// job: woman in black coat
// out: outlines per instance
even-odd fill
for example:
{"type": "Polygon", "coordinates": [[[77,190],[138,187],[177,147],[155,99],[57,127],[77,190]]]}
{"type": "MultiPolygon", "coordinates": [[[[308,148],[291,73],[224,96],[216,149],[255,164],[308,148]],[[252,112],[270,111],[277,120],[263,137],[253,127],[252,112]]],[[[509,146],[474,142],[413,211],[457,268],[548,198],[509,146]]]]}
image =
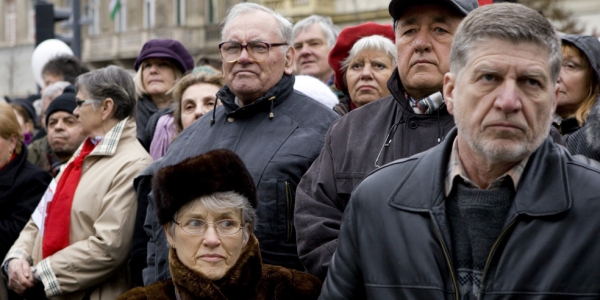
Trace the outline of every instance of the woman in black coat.
{"type": "Polygon", "coordinates": [[[50,174],[27,161],[27,149],[24,144],[20,126],[11,106],[0,102],[0,257],[4,258],[8,250],[17,238],[39,202],[52,178],[50,174]]]}

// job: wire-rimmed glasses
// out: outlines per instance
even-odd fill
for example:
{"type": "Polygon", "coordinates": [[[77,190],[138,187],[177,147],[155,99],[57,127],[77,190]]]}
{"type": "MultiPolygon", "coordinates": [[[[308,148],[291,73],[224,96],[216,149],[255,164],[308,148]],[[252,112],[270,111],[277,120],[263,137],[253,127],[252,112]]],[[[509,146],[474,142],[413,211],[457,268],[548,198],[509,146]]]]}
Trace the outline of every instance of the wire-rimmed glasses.
{"type": "Polygon", "coordinates": [[[204,234],[208,228],[209,225],[213,226],[219,235],[233,235],[240,231],[243,227],[243,225],[240,221],[226,219],[211,223],[206,222],[200,219],[190,218],[180,223],[174,220],[172,221],[181,227],[183,231],[189,233],[189,234],[200,235],[204,234]]]}

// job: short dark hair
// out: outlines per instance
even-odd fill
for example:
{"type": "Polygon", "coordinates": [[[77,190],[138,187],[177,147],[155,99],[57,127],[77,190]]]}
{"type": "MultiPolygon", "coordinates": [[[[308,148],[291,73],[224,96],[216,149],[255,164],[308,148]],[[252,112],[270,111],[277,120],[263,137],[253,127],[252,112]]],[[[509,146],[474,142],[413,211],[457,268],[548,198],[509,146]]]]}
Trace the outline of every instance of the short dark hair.
{"type": "Polygon", "coordinates": [[[42,75],[49,74],[55,75],[63,77],[63,81],[67,81],[74,85],[76,77],[80,75],[86,73],[90,71],[77,57],[70,55],[60,55],[48,61],[44,66],[42,70],[42,75]]]}
{"type": "Polygon", "coordinates": [[[92,99],[101,100],[108,98],[113,99],[115,105],[113,118],[120,120],[135,115],[136,103],[136,95],[135,86],[131,75],[122,68],[115,66],[109,66],[78,76],[75,84],[77,91],[84,90],[92,99]]]}

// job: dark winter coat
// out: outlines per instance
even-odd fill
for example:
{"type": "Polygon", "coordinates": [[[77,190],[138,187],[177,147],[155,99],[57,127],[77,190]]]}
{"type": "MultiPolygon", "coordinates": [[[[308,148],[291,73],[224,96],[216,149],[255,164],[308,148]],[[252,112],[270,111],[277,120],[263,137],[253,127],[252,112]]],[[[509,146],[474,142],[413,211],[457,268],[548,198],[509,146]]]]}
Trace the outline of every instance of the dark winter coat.
{"type": "Polygon", "coordinates": [[[592,108],[586,122],[582,128],[565,138],[565,142],[569,151],[573,154],[580,154],[595,160],[600,161],[600,101],[596,100],[596,102],[592,108]]]}
{"type": "Polygon", "coordinates": [[[307,270],[321,279],[325,277],[330,260],[337,247],[337,239],[343,212],[349,200],[351,192],[366,175],[375,169],[375,162],[381,166],[389,162],[421,152],[437,145],[454,125],[453,117],[449,114],[444,106],[436,113],[428,115],[414,113],[400,83],[398,74],[396,69],[387,84],[391,95],[353,110],[334,123],[327,134],[324,147],[320,155],[301,180],[296,196],[295,219],[298,247],[300,258],[307,270]],[[390,146],[383,147],[387,140],[390,146]]]}
{"type": "MultiPolygon", "coordinates": [[[[156,162],[141,174],[136,182],[148,184],[149,180],[142,177],[150,177],[162,166],[173,165],[186,158],[198,155],[210,150],[223,148],[235,151],[245,163],[257,187],[259,201],[257,209],[258,222],[255,228],[255,233],[260,243],[262,258],[265,263],[304,270],[298,258],[293,220],[293,215],[296,187],[302,176],[319,154],[323,144],[327,130],[333,121],[339,117],[335,112],[322,105],[316,105],[314,100],[293,89],[294,76],[284,75],[280,81],[263,96],[251,104],[240,108],[235,102],[235,97],[226,85],[216,95],[224,104],[200,118],[178,136],[162,159],[156,162]]],[[[151,239],[148,245],[148,268],[144,270],[144,283],[150,283],[169,278],[168,272],[166,239],[163,228],[157,223],[152,202],[142,196],[139,200],[141,206],[148,202],[145,228],[151,233],[151,239]]],[[[138,186],[137,190],[144,190],[144,187],[138,186]]],[[[136,231],[144,230],[137,226],[136,231]]]]}
{"type": "MultiPolygon", "coordinates": [[[[441,145],[423,153],[393,163],[379,169],[364,179],[354,192],[344,215],[337,251],[333,257],[320,299],[458,299],[457,280],[451,259],[452,244],[445,206],[444,181],[447,174],[448,162],[457,130],[453,130],[441,145]]],[[[600,299],[600,285],[596,274],[600,274],[600,241],[597,236],[600,231],[600,192],[595,187],[600,186],[600,167],[598,163],[581,156],[574,157],[563,147],[552,143],[551,139],[546,139],[530,158],[519,182],[513,204],[507,216],[502,232],[494,244],[483,272],[479,299],[600,299]]]]}
{"type": "Polygon", "coordinates": [[[272,265],[262,264],[257,239],[252,234],[248,243],[244,248],[235,265],[225,274],[224,278],[217,281],[209,280],[201,274],[190,269],[181,262],[173,248],[169,252],[169,263],[173,278],[144,287],[139,287],[129,291],[120,296],[117,300],[176,299],[176,289],[179,294],[181,300],[225,300],[229,299],[250,300],[304,300],[317,299],[321,288],[321,282],[313,275],[272,265]]]}
{"type": "Polygon", "coordinates": [[[147,125],[150,119],[158,110],[156,104],[149,97],[145,96],[143,97],[139,97],[137,102],[136,109],[136,114],[135,118],[136,120],[137,134],[137,138],[145,149],[148,151],[151,142],[152,136],[149,137],[146,130],[147,125]]]}
{"type": "Polygon", "coordinates": [[[34,210],[37,206],[47,187],[53,178],[49,173],[34,165],[27,160],[28,152],[27,147],[23,146],[21,152],[0,171],[0,257],[4,258],[10,248],[29,219],[34,210]]]}

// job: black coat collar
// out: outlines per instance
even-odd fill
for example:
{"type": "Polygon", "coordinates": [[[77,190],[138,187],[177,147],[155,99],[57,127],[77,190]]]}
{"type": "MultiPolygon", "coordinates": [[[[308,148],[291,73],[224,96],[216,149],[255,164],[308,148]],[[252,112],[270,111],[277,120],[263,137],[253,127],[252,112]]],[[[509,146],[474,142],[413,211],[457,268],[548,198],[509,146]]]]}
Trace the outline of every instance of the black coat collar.
{"type": "MultiPolygon", "coordinates": [[[[567,160],[569,156],[564,148],[553,143],[548,137],[542,144],[531,156],[519,184],[514,201],[514,206],[517,214],[524,214],[532,216],[544,216],[558,214],[569,209],[572,201],[568,183],[567,168],[567,160]]],[[[433,208],[443,205],[445,200],[444,192],[444,179],[453,142],[457,134],[457,128],[451,130],[444,141],[439,145],[425,152],[398,162],[392,163],[389,166],[409,160],[416,160],[402,178],[397,178],[400,183],[389,199],[390,206],[404,210],[420,212],[431,212],[433,208]]]]}

